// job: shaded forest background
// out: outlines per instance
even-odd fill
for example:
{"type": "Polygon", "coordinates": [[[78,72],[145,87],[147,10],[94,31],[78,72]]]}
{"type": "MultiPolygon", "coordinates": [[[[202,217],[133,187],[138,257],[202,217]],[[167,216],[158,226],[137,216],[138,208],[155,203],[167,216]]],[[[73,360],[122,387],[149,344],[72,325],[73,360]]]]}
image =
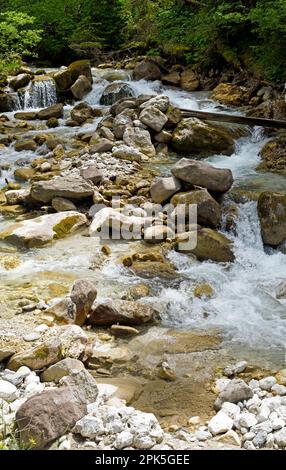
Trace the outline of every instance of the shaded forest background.
{"type": "Polygon", "coordinates": [[[37,58],[38,63],[58,65],[67,63],[77,57],[80,53],[88,55],[97,50],[103,51],[118,50],[131,54],[162,55],[169,58],[172,63],[197,64],[205,68],[229,65],[236,70],[247,69],[252,73],[267,79],[281,81],[286,79],[285,61],[286,39],[286,0],[242,0],[236,1],[214,0],[17,0],[0,0],[0,62],[8,64],[17,61],[20,56],[24,58],[37,58]]]}

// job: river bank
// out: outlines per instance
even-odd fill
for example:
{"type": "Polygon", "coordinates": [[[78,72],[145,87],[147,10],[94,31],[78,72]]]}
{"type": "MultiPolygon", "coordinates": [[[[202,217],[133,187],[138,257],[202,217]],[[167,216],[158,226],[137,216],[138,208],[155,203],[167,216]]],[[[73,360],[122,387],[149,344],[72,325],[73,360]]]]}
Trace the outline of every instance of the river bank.
{"type": "MultiPolygon", "coordinates": [[[[77,76],[83,86],[85,104],[72,103],[64,90],[64,105],[56,102],[55,84],[69,76],[70,70],[49,71],[27,85],[17,109],[1,117],[1,256],[1,358],[3,362],[2,381],[9,383],[7,368],[16,371],[11,380],[17,382],[7,414],[13,435],[29,415],[28,398],[45,399],[45,393],[61,393],[62,387],[77,387],[74,368],[82,367],[77,363],[63,366],[64,374],[73,377],[74,384],[48,385],[43,378],[46,369],[69,358],[79,360],[96,379],[97,385],[92,382],[93,396],[80,398],[80,408],[69,428],[81,421],[67,440],[61,436],[61,427],[49,431],[47,440],[40,447],[60,438],[57,444],[60,448],[85,446],[108,447],[160,448],[217,447],[217,434],[223,444],[247,448],[284,447],[284,393],[283,384],[285,321],[285,221],[281,213],[273,227],[277,204],[285,204],[285,157],[279,153],[279,165],[272,158],[271,172],[258,172],[262,150],[277,137],[258,129],[253,130],[239,126],[220,126],[181,117],[178,107],[239,113],[246,110],[228,107],[236,94],[232,84],[216,91],[230,97],[226,107],[203,91],[188,91],[134,75],[129,70],[107,69],[106,65],[92,70],[84,64],[85,80],[77,76]],[[166,226],[166,208],[151,215],[151,227],[142,226],[151,203],[176,204],[180,202],[198,203],[198,230],[199,250],[187,253],[178,251],[178,225],[166,226]],[[120,407],[127,416],[133,413],[126,404],[142,412],[155,413],[156,419],[138,414],[137,419],[150,423],[141,432],[150,439],[141,443],[123,433],[124,446],[116,434],[128,432],[122,424],[112,433],[105,424],[108,407],[120,407]],[[216,395],[224,390],[215,382],[228,386],[230,379],[240,378],[253,385],[231,408],[218,431],[210,424],[216,395]],[[92,236],[98,227],[107,227],[112,218],[122,225],[139,224],[140,234],[135,241],[104,239],[92,236]],[[130,210],[124,216],[110,208],[113,196],[120,196],[122,205],[130,210]],[[186,178],[190,161],[198,171],[199,183],[186,178]],[[225,375],[225,367],[246,360],[244,366],[225,375]],[[154,235],[154,226],[164,238],[146,240],[146,231],[154,235]],[[279,373],[267,386],[257,381],[279,373]],[[98,215],[97,203],[107,206],[109,212],[98,215]],[[271,213],[263,208],[265,193],[270,200],[271,213]],[[48,342],[43,361],[36,351],[48,342]],[[270,411],[265,419],[255,417],[267,406],[270,411]],[[60,344],[48,346],[52,336],[60,337],[60,344]],[[101,399],[93,409],[89,403],[97,400],[97,388],[101,399]],[[233,179],[226,188],[222,185],[230,174],[233,179]],[[243,426],[246,410],[252,420],[243,426]],[[206,164],[201,171],[198,162],[206,164]]],[[[260,104],[269,110],[269,100],[261,98],[260,104]]],[[[23,438],[29,447],[31,432],[23,438]]],[[[3,436],[6,445],[12,445],[9,436],[3,436]]],[[[190,222],[183,232],[193,233],[190,222]]],[[[114,410],[113,421],[119,420],[114,410]]],[[[92,380],[87,374],[84,383],[92,380]]]]}

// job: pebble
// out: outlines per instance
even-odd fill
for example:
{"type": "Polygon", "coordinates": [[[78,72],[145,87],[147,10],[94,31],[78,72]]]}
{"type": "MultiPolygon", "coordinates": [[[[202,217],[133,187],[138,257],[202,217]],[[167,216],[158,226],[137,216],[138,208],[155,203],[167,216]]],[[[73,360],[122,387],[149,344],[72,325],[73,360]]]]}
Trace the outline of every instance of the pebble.
{"type": "Polygon", "coordinates": [[[32,311],[36,309],[37,308],[37,304],[32,303],[34,304],[29,304],[22,307],[22,312],[27,312],[27,313],[32,311]]]}
{"type": "Polygon", "coordinates": [[[252,441],[245,441],[243,445],[243,448],[247,450],[256,450],[256,449],[252,441]]]}
{"type": "Polygon", "coordinates": [[[274,442],[274,437],[272,433],[271,433],[267,435],[267,440],[265,444],[265,447],[268,448],[273,448],[275,441],[274,442]]]}
{"type": "Polygon", "coordinates": [[[36,332],[32,332],[30,333],[29,333],[23,336],[23,340],[27,342],[32,342],[37,340],[40,339],[41,336],[40,333],[36,332]]]}
{"type": "Polygon", "coordinates": [[[255,389],[259,388],[259,381],[254,379],[251,379],[249,383],[250,384],[248,384],[251,389],[255,389]]]}
{"type": "Polygon", "coordinates": [[[246,361],[241,361],[237,363],[236,364],[227,366],[224,370],[224,374],[227,376],[232,376],[236,374],[238,374],[244,371],[248,365],[246,361]]]}
{"type": "Polygon", "coordinates": [[[257,416],[257,422],[260,423],[266,421],[269,417],[271,412],[270,411],[269,407],[267,405],[261,404],[263,405],[259,408],[257,416]]]}
{"type": "Polygon", "coordinates": [[[222,411],[228,415],[228,416],[234,420],[236,420],[238,419],[241,412],[240,407],[237,405],[233,403],[228,402],[224,402],[222,406],[222,411]]]}
{"type": "Polygon", "coordinates": [[[49,329],[48,325],[47,325],[43,323],[44,324],[41,324],[35,327],[35,331],[39,333],[42,333],[48,330],[49,329]]]}
{"type": "Polygon", "coordinates": [[[262,430],[260,431],[259,431],[253,439],[253,443],[256,448],[260,448],[263,447],[267,440],[268,433],[266,431],[262,430]]]}
{"type": "Polygon", "coordinates": [[[228,430],[232,429],[234,422],[224,411],[220,410],[209,422],[208,424],[208,428],[212,435],[215,435],[227,432],[228,430]]]}
{"type": "Polygon", "coordinates": [[[280,430],[273,433],[274,439],[274,441],[279,447],[284,448],[286,447],[286,427],[284,427],[284,428],[280,430]]]}
{"type": "Polygon", "coordinates": [[[62,441],[59,446],[58,449],[61,450],[70,450],[71,448],[71,442],[67,439],[63,441],[62,441]]]}
{"type": "Polygon", "coordinates": [[[257,424],[257,420],[255,415],[254,414],[247,411],[243,411],[240,416],[239,423],[240,427],[249,428],[257,424]]]}
{"type": "Polygon", "coordinates": [[[246,433],[245,433],[242,438],[243,443],[244,442],[246,441],[250,441],[255,437],[255,433],[250,431],[246,433]]]}
{"type": "Polygon", "coordinates": [[[200,421],[200,417],[198,416],[194,416],[192,417],[188,420],[188,424],[191,425],[199,425],[201,420],[200,421]]]}
{"type": "Polygon", "coordinates": [[[263,378],[259,382],[259,387],[263,390],[267,390],[265,391],[271,390],[271,389],[276,383],[276,378],[272,376],[271,376],[263,378]]]}
{"type": "Polygon", "coordinates": [[[132,445],[134,437],[129,431],[122,431],[122,432],[118,434],[114,443],[114,447],[117,449],[122,449],[132,445]]]}
{"type": "Polygon", "coordinates": [[[30,396],[43,391],[45,387],[45,385],[41,383],[32,382],[28,384],[25,389],[25,395],[29,395],[30,396]]]}
{"type": "Polygon", "coordinates": [[[224,434],[217,437],[216,438],[217,441],[220,442],[231,445],[239,446],[240,448],[241,444],[241,440],[238,434],[233,430],[229,430],[228,432],[224,434]]]}
{"type": "Polygon", "coordinates": [[[215,383],[215,388],[217,392],[218,393],[219,393],[224,390],[227,385],[231,382],[231,380],[225,377],[224,377],[217,379],[215,383]]]}
{"type": "Polygon", "coordinates": [[[211,438],[212,438],[212,434],[208,431],[203,431],[199,430],[195,432],[194,435],[196,439],[196,440],[201,441],[205,441],[211,438]]]}
{"type": "Polygon", "coordinates": [[[271,389],[272,392],[280,396],[282,396],[286,395],[286,387],[284,385],[274,384],[271,389]]]}
{"type": "Polygon", "coordinates": [[[274,431],[282,429],[284,426],[285,428],[285,420],[284,420],[281,418],[276,418],[272,420],[271,419],[272,427],[274,431]]]}
{"type": "Polygon", "coordinates": [[[17,399],[19,394],[17,389],[16,386],[9,382],[5,380],[0,380],[0,400],[1,398],[4,400],[8,402],[11,402],[17,399]]]}

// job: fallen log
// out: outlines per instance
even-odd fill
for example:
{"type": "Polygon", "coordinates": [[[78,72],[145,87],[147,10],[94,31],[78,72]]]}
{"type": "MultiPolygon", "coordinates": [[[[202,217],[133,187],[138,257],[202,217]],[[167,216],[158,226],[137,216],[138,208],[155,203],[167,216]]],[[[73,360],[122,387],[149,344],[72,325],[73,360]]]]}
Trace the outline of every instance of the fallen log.
{"type": "Polygon", "coordinates": [[[282,128],[286,129],[286,120],[279,120],[260,118],[237,115],[233,115],[224,113],[218,113],[202,111],[181,109],[183,117],[194,117],[202,120],[206,120],[224,122],[247,125],[250,126],[256,126],[276,128],[282,128]]]}

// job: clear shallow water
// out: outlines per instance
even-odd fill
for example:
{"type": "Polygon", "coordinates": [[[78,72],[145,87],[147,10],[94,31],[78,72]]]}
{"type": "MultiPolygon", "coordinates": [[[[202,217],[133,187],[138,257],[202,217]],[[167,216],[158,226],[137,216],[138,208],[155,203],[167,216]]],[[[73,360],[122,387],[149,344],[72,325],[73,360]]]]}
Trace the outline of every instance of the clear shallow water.
{"type": "MultiPolygon", "coordinates": [[[[275,289],[282,280],[286,280],[286,256],[273,250],[265,252],[261,238],[255,202],[250,202],[239,206],[239,215],[237,223],[236,233],[228,234],[233,240],[236,260],[233,264],[221,264],[210,262],[197,262],[184,255],[172,252],[169,257],[185,280],[167,285],[157,280],[148,282],[155,291],[155,295],[145,300],[160,306],[163,324],[184,328],[202,328],[218,327],[223,333],[227,346],[239,352],[254,349],[263,357],[276,357],[283,362],[284,358],[286,331],[286,303],[275,299],[275,289]],[[193,296],[194,287],[200,282],[208,282],[215,292],[211,299],[198,299],[193,296]]],[[[83,276],[95,278],[99,285],[99,292],[102,297],[115,296],[124,289],[142,280],[133,277],[115,261],[117,255],[126,251],[126,243],[110,243],[113,254],[110,261],[106,260],[99,270],[90,270],[93,260],[101,255],[99,242],[78,234],[39,250],[34,250],[21,254],[22,265],[12,271],[6,272],[0,266],[0,274],[3,283],[18,282],[33,277],[42,272],[54,272],[71,273],[76,277],[83,276]]],[[[259,152],[267,140],[261,129],[255,128],[249,136],[237,140],[235,153],[231,157],[215,155],[206,160],[217,166],[232,169],[235,180],[234,186],[247,189],[259,190],[263,189],[286,190],[286,178],[279,175],[258,173],[254,170],[260,161],[259,152]]],[[[221,110],[225,112],[225,108],[211,101],[206,93],[188,93],[177,89],[164,87],[158,82],[147,82],[142,80],[138,82],[128,81],[136,95],[164,93],[168,95],[174,104],[189,109],[221,110]]],[[[92,92],[87,96],[86,101],[93,105],[99,105],[99,100],[103,90],[108,83],[101,80],[102,72],[95,72],[95,80],[92,92]]],[[[80,130],[95,130],[97,123],[81,128],[68,128],[63,126],[48,131],[57,133],[69,140],[80,130]]],[[[32,159],[33,153],[16,153],[11,147],[0,155],[0,161],[13,161],[20,158],[32,159]]],[[[0,230],[12,223],[0,217],[0,230]]],[[[164,164],[156,166],[168,173],[171,164],[164,164]]],[[[2,173],[0,184],[7,175],[11,177],[11,173],[2,173]]],[[[66,106],[65,111],[67,116],[70,108],[66,106]]]]}

